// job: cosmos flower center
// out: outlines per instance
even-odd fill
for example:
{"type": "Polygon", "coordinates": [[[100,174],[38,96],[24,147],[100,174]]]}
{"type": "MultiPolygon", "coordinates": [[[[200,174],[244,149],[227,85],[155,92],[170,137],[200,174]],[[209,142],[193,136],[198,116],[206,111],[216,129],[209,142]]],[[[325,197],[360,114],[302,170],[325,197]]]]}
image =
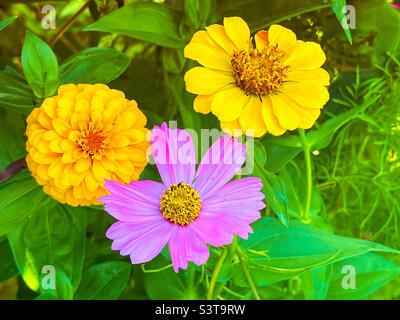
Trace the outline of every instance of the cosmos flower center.
{"type": "Polygon", "coordinates": [[[236,80],[236,85],[249,94],[261,95],[270,94],[279,87],[286,76],[288,66],[284,66],[281,61],[284,54],[282,50],[278,49],[277,45],[272,46],[268,45],[261,51],[253,48],[251,43],[248,51],[244,50],[234,52],[231,62],[236,80]]]}
{"type": "Polygon", "coordinates": [[[97,127],[93,122],[90,122],[88,128],[81,132],[81,138],[77,142],[81,147],[83,151],[93,158],[98,153],[103,154],[104,150],[107,145],[107,136],[102,129],[97,127]]]}
{"type": "Polygon", "coordinates": [[[164,218],[173,223],[178,224],[183,226],[193,221],[198,217],[201,207],[201,200],[199,194],[189,184],[185,184],[182,182],[178,184],[179,185],[174,184],[167,189],[164,193],[160,200],[160,209],[164,218]]]}

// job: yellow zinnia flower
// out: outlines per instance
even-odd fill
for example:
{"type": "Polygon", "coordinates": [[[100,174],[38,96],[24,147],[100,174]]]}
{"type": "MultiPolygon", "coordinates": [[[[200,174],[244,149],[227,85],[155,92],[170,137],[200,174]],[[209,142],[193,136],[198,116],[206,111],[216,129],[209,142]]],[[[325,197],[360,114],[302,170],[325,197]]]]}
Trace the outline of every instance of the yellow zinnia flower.
{"type": "Polygon", "coordinates": [[[206,31],[197,31],[184,51],[185,57],[195,60],[205,67],[194,67],[185,74],[186,90],[197,95],[194,102],[194,109],[198,112],[206,114],[211,111],[219,119],[222,129],[232,134],[227,130],[242,129],[254,129],[254,136],[259,137],[268,132],[274,135],[282,135],[285,131],[300,128],[308,129],[313,125],[320,114],[320,110],[329,99],[329,93],[325,86],[329,86],[329,74],[321,67],[327,58],[318,43],[300,41],[292,31],[279,25],[271,25],[268,31],[259,31],[255,36],[255,49],[253,46],[248,25],[239,17],[224,18],[224,26],[216,24],[206,27],[206,31]]]}
{"type": "Polygon", "coordinates": [[[150,144],[147,138],[149,130],[144,127],[147,121],[146,117],[138,108],[136,101],[126,99],[124,93],[110,88],[103,84],[90,85],[86,84],[69,84],[60,86],[56,96],[45,99],[40,108],[35,108],[27,119],[27,127],[26,134],[28,138],[26,145],[28,153],[26,159],[28,167],[38,184],[43,185],[43,191],[62,203],[67,203],[73,206],[86,206],[94,204],[102,204],[97,201],[99,197],[107,194],[104,184],[104,179],[114,180],[123,183],[129,183],[133,180],[138,180],[140,175],[147,163],[146,153],[150,144]]]}

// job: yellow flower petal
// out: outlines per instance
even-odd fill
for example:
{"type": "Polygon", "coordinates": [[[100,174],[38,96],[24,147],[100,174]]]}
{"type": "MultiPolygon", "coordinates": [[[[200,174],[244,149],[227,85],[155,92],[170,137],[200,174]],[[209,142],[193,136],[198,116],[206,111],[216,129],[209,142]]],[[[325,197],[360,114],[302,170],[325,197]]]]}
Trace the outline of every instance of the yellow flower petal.
{"type": "Polygon", "coordinates": [[[207,31],[210,37],[231,56],[236,49],[237,51],[237,49],[233,43],[227,35],[223,26],[218,24],[214,24],[207,27],[206,28],[207,31]]]}
{"type": "Polygon", "coordinates": [[[227,122],[221,121],[220,124],[222,130],[226,133],[232,136],[236,137],[240,136],[244,133],[242,129],[238,119],[235,119],[237,120],[227,122]]]}
{"type": "Polygon", "coordinates": [[[232,67],[230,62],[230,58],[226,51],[225,51],[212,40],[207,32],[208,31],[199,31],[194,34],[192,39],[189,43],[184,50],[184,56],[197,61],[204,66],[208,68],[217,69],[227,71],[231,71],[232,67]]]}
{"type": "Polygon", "coordinates": [[[277,44],[279,49],[283,51],[284,51],[285,55],[289,55],[293,50],[296,44],[296,40],[297,40],[295,33],[291,30],[280,25],[271,25],[269,29],[268,30],[268,38],[269,42],[272,46],[277,44]]]}
{"type": "Polygon", "coordinates": [[[215,114],[220,121],[232,121],[238,118],[249,101],[249,97],[239,88],[235,86],[230,86],[230,87],[215,94],[211,107],[213,114],[215,114]]]}
{"type": "Polygon", "coordinates": [[[255,39],[256,47],[259,51],[263,51],[268,44],[268,32],[264,30],[260,30],[262,31],[257,32],[254,38],[255,39]]]}
{"type": "Polygon", "coordinates": [[[299,118],[299,128],[306,129],[308,129],[312,127],[319,116],[321,112],[319,108],[309,109],[303,108],[292,99],[289,96],[283,95],[278,96],[295,112],[298,114],[299,118]]]}
{"type": "Polygon", "coordinates": [[[271,99],[267,96],[263,96],[265,97],[262,97],[262,117],[266,125],[267,129],[268,132],[275,136],[279,136],[285,133],[286,129],[281,126],[273,111],[271,99]]]}
{"type": "Polygon", "coordinates": [[[195,67],[186,72],[184,79],[186,86],[187,91],[195,94],[204,95],[208,95],[213,93],[226,86],[235,82],[232,72],[215,71],[202,67],[195,67]]]}
{"type": "Polygon", "coordinates": [[[211,106],[214,96],[215,95],[199,95],[195,98],[194,103],[194,107],[195,111],[200,113],[207,114],[211,111],[211,106]]]}
{"type": "Polygon", "coordinates": [[[287,74],[287,78],[285,81],[291,82],[289,81],[304,82],[302,81],[310,82],[314,83],[318,85],[327,86],[330,84],[330,77],[328,72],[321,68],[313,70],[289,70],[287,74]]]}
{"type": "Polygon", "coordinates": [[[91,159],[87,158],[85,159],[81,159],[75,164],[74,169],[78,172],[84,172],[88,170],[91,165],[91,159]]]}
{"type": "Polygon", "coordinates": [[[225,17],[224,22],[225,32],[235,45],[238,50],[248,50],[249,48],[250,34],[250,30],[246,22],[242,18],[238,17],[225,17]]]}
{"type": "Polygon", "coordinates": [[[318,43],[312,42],[305,42],[298,40],[294,49],[288,58],[284,62],[285,65],[289,65],[290,69],[305,70],[311,70],[319,68],[323,65],[326,59],[325,54],[318,43]]]}
{"type": "Polygon", "coordinates": [[[277,118],[281,127],[285,128],[289,130],[293,130],[299,127],[299,117],[297,113],[278,96],[280,95],[270,95],[269,97],[271,100],[273,112],[274,114],[277,118]]]}
{"type": "Polygon", "coordinates": [[[243,130],[245,130],[245,134],[249,136],[260,137],[264,135],[267,131],[267,128],[263,119],[262,114],[262,102],[259,97],[252,96],[249,101],[249,102],[243,111],[239,119],[240,124],[243,130]]]}
{"type": "Polygon", "coordinates": [[[295,101],[301,106],[305,108],[322,108],[326,103],[329,99],[329,93],[327,88],[323,86],[312,84],[314,83],[292,82],[293,83],[288,82],[283,84],[280,89],[283,95],[287,95],[295,101]]]}

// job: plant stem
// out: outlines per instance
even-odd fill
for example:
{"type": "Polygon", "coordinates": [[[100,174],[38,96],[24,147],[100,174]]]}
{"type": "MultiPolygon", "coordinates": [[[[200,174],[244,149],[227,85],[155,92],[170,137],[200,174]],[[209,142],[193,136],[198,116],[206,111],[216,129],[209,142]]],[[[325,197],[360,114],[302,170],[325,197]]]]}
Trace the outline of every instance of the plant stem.
{"type": "Polygon", "coordinates": [[[196,293],[194,289],[195,276],[196,270],[192,268],[188,268],[188,282],[186,294],[186,299],[189,300],[194,300],[196,297],[196,293]]]}
{"type": "Polygon", "coordinates": [[[90,1],[87,1],[80,9],[77,13],[70,18],[49,41],[48,44],[49,46],[53,46],[62,35],[65,31],[89,5],[90,1]]]}
{"type": "Polygon", "coordinates": [[[0,183],[1,183],[9,179],[13,176],[15,175],[26,168],[27,168],[27,164],[25,158],[22,158],[12,163],[4,169],[5,170],[0,171],[0,183]]]}
{"type": "Polygon", "coordinates": [[[214,291],[217,280],[224,261],[226,258],[228,251],[226,247],[223,250],[215,268],[211,279],[207,296],[207,300],[213,300],[214,291]]]}
{"type": "Polygon", "coordinates": [[[310,212],[311,201],[312,191],[312,165],[311,167],[310,145],[307,141],[304,129],[299,129],[299,135],[302,143],[304,154],[306,165],[307,188],[307,193],[305,210],[303,213],[303,220],[308,223],[310,212]]]}
{"type": "Polygon", "coordinates": [[[237,248],[236,253],[237,256],[248,283],[251,289],[256,300],[261,300],[250,274],[243,260],[241,252],[239,248],[237,248]]]}

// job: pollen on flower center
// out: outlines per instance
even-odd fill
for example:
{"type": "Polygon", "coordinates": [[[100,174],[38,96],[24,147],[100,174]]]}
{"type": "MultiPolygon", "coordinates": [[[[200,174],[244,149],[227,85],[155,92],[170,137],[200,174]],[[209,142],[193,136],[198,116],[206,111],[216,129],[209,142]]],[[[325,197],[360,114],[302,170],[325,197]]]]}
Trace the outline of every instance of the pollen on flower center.
{"type": "Polygon", "coordinates": [[[164,218],[173,223],[182,225],[183,226],[193,221],[198,217],[201,207],[201,200],[199,195],[189,184],[185,184],[182,182],[178,184],[179,185],[174,184],[167,189],[164,193],[160,200],[160,209],[164,218]]]}
{"type": "Polygon", "coordinates": [[[81,147],[84,152],[88,153],[89,156],[93,158],[97,154],[102,154],[107,144],[107,136],[102,129],[96,127],[96,125],[92,122],[90,122],[88,128],[81,132],[81,138],[77,142],[81,147]]]}
{"type": "Polygon", "coordinates": [[[279,87],[286,76],[286,73],[289,67],[282,65],[281,60],[284,53],[276,46],[267,46],[261,51],[253,48],[252,43],[250,46],[249,51],[243,50],[234,52],[231,62],[236,80],[236,85],[246,92],[248,94],[263,95],[271,93],[279,87]]]}

